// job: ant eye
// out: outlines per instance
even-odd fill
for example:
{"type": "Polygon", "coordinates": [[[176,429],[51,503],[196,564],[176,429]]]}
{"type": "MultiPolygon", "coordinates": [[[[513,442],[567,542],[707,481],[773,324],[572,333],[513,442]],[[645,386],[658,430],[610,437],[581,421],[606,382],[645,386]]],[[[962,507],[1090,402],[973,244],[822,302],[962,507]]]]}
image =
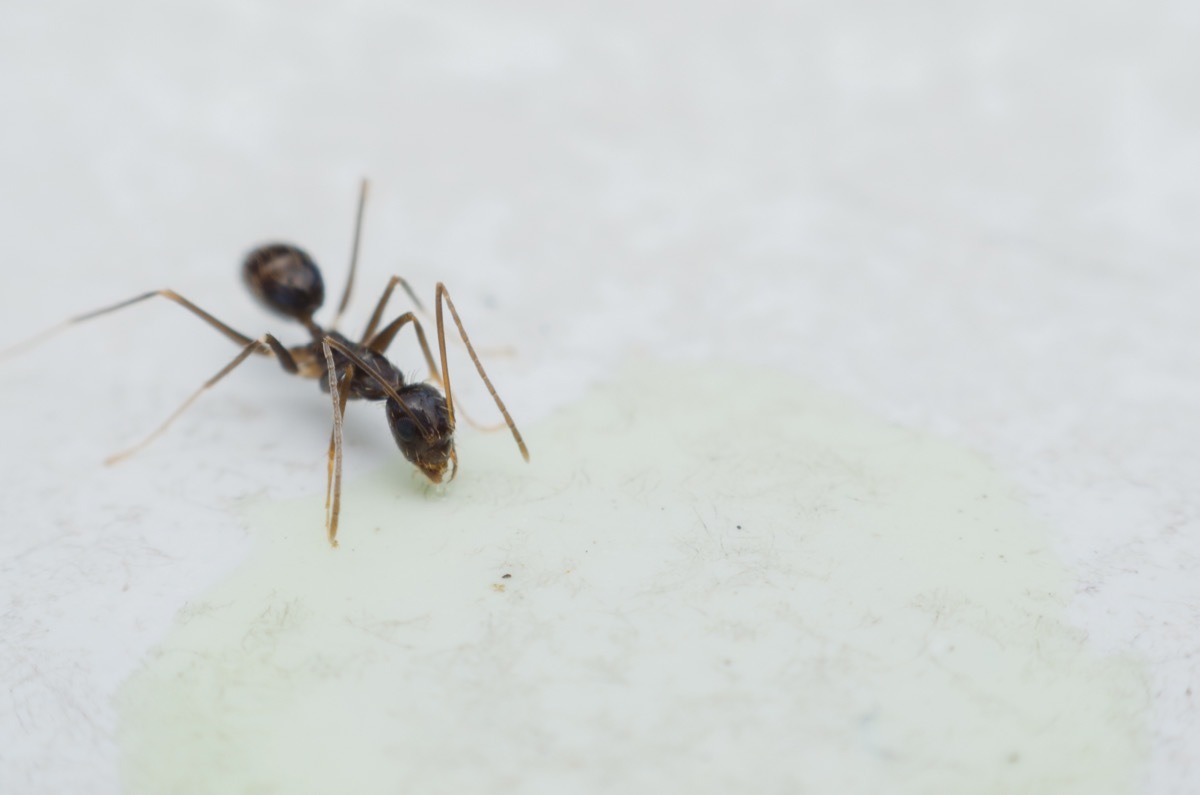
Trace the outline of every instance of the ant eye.
{"type": "Polygon", "coordinates": [[[406,442],[412,442],[417,440],[421,435],[415,423],[407,415],[400,413],[394,420],[392,424],[393,432],[398,440],[402,440],[406,442]]]}
{"type": "Polygon", "coordinates": [[[434,423],[433,417],[429,415],[419,401],[407,402],[402,406],[394,400],[389,398],[386,403],[386,413],[395,441],[402,450],[413,450],[424,445],[430,429],[434,423]]]}
{"type": "Polygon", "coordinates": [[[386,401],[386,412],[394,439],[406,457],[416,462],[431,449],[452,435],[447,406],[444,397],[433,387],[427,384],[414,384],[401,390],[402,404],[391,398],[386,401]]]}

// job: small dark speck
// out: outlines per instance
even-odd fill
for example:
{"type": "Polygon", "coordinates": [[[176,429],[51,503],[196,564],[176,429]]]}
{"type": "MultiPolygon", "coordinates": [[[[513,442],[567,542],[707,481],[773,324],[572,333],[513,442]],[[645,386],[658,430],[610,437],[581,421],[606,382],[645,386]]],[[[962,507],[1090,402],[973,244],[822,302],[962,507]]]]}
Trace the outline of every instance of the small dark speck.
{"type": "Polygon", "coordinates": [[[1010,764],[1014,764],[1019,761],[1020,757],[1018,752],[1011,752],[1008,756],[1007,760],[1010,764]]]}
{"type": "Polygon", "coordinates": [[[736,528],[740,530],[742,529],[742,527],[739,523],[737,526],[736,524],[736,528]]]}
{"type": "Polygon", "coordinates": [[[506,574],[502,575],[502,579],[508,579],[512,577],[511,573],[504,573],[506,574]]]}

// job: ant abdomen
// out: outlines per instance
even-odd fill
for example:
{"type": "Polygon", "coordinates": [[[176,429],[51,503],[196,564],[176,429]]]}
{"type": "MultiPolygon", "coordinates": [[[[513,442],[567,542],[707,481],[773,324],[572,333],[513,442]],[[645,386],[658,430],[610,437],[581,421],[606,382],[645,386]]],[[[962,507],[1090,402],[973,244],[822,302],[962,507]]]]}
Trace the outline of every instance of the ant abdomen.
{"type": "Polygon", "coordinates": [[[260,302],[269,309],[281,315],[307,323],[322,305],[324,298],[324,284],[319,270],[308,254],[295,246],[284,244],[269,244],[255,249],[248,254],[243,264],[243,277],[248,287],[260,302]]]}

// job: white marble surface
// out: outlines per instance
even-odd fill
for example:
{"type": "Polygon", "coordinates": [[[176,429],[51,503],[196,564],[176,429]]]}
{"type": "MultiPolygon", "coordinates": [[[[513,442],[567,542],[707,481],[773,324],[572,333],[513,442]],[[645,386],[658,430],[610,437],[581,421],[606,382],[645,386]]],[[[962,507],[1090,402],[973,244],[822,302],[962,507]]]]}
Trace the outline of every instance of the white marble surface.
{"type": "MultiPolygon", "coordinates": [[[[1024,490],[1078,584],[1071,617],[1102,651],[1137,653],[1147,666],[1149,745],[1141,792],[1182,793],[1200,790],[1200,728],[1195,703],[1200,544],[1200,345],[1197,213],[1200,209],[1200,11],[1191,3],[786,4],[782,3],[491,4],[93,4],[67,2],[0,9],[1,341],[15,340],[68,314],[156,287],[172,287],[247,333],[290,331],[255,308],[237,282],[237,260],[249,245],[276,237],[303,243],[340,285],[358,175],[374,179],[355,324],[390,272],[405,273],[428,295],[436,279],[447,281],[477,340],[518,350],[492,367],[515,414],[531,421],[579,397],[635,350],[689,361],[740,361],[786,369],[888,417],[984,453],[1024,490]]],[[[314,494],[323,484],[326,401],[263,364],[238,373],[150,451],[115,469],[101,460],[145,432],[232,354],[226,343],[175,307],[143,306],[60,338],[0,369],[0,479],[0,791],[118,792],[113,693],[167,630],[177,609],[239,563],[249,544],[232,509],[242,496],[314,494]]],[[[365,411],[349,425],[351,479],[394,456],[378,418],[365,411]]]]}

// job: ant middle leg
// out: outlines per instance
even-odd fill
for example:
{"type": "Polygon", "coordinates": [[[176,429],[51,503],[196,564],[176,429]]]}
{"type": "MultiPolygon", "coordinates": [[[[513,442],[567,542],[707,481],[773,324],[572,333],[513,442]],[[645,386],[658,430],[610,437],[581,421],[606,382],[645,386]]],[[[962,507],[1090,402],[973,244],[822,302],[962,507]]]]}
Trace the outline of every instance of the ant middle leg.
{"type": "Polygon", "coordinates": [[[284,369],[291,374],[298,373],[298,367],[290,352],[272,335],[266,334],[258,340],[250,340],[238,355],[197,390],[156,429],[137,444],[106,459],[106,465],[113,465],[130,457],[144,448],[157,438],[205,392],[216,384],[253,354],[274,354],[284,369]]]}
{"type": "Polygon", "coordinates": [[[368,344],[368,340],[372,339],[376,336],[375,332],[381,321],[387,304],[396,286],[401,286],[418,310],[424,312],[424,307],[407,281],[400,276],[391,276],[376,305],[375,309],[361,338],[361,344],[368,344]]]}
{"type": "Polygon", "coordinates": [[[414,423],[420,424],[420,420],[410,411],[400,395],[387,379],[346,344],[328,335],[322,341],[333,412],[333,426],[328,454],[326,506],[326,525],[330,545],[336,547],[340,512],[340,495],[342,475],[343,440],[343,419],[352,381],[358,372],[376,382],[396,405],[409,414],[414,423]],[[333,353],[335,349],[349,361],[339,378],[337,372],[337,366],[333,353]]]}
{"type": "Polygon", "coordinates": [[[248,346],[255,342],[252,338],[240,333],[183,297],[171,290],[165,289],[145,293],[119,303],[72,317],[23,341],[1,351],[0,358],[11,356],[34,346],[72,326],[125,308],[157,296],[163,297],[176,303],[192,313],[237,344],[244,346],[248,346]]]}
{"type": "MultiPolygon", "coordinates": [[[[396,319],[373,337],[363,343],[366,347],[380,354],[384,353],[400,330],[408,323],[412,323],[418,342],[427,364],[432,379],[445,390],[444,382],[433,356],[421,323],[412,312],[407,312],[396,319]]],[[[503,422],[495,425],[487,425],[474,420],[459,403],[456,408],[466,422],[476,429],[491,432],[507,426],[503,422]]]]}
{"type": "Polygon", "coordinates": [[[425,358],[428,367],[433,378],[440,383],[441,378],[426,337],[422,325],[413,312],[407,312],[394,320],[376,334],[368,339],[364,339],[362,344],[369,349],[377,353],[384,354],[398,333],[406,325],[412,323],[420,347],[425,358]]]}

